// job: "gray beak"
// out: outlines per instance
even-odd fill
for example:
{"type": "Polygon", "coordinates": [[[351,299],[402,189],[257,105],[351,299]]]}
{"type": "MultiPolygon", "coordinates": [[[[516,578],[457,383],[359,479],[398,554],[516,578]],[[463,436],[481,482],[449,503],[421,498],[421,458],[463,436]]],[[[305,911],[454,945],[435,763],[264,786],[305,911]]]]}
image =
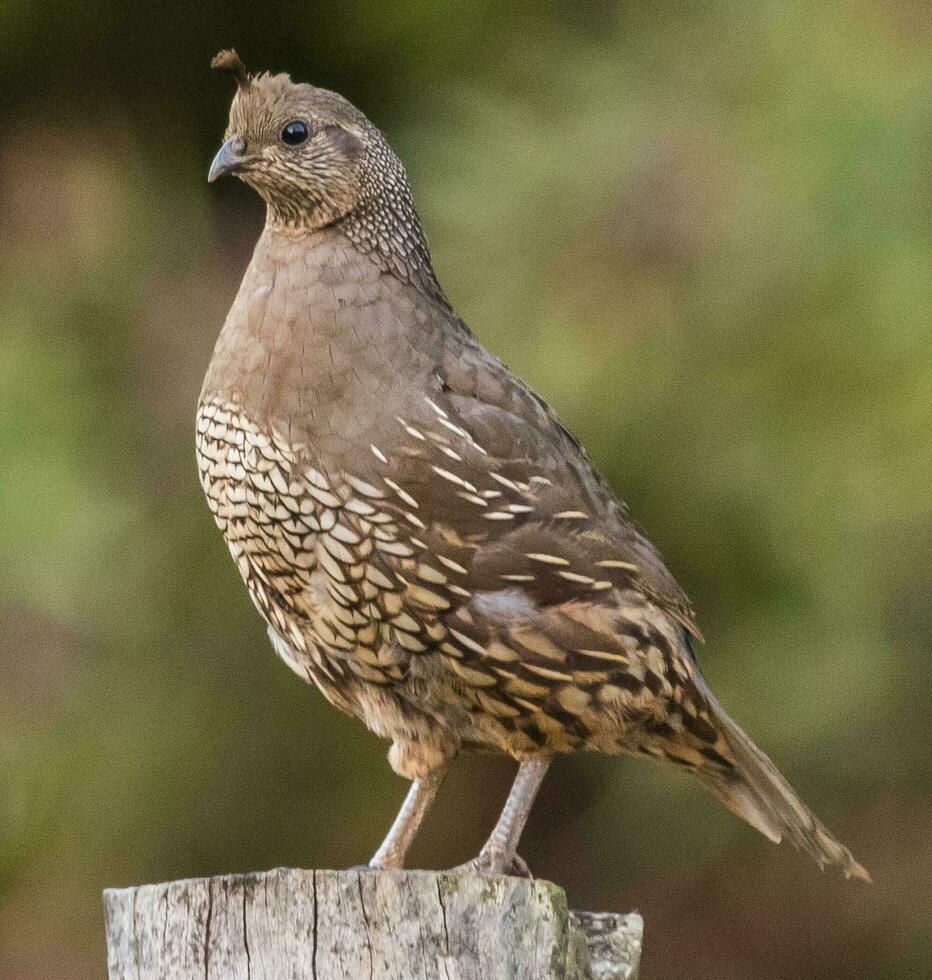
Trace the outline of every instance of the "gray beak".
{"type": "Polygon", "coordinates": [[[208,182],[212,182],[228,174],[235,173],[252,159],[245,155],[246,145],[246,140],[237,135],[233,135],[223,143],[213,160],[208,173],[208,182]]]}

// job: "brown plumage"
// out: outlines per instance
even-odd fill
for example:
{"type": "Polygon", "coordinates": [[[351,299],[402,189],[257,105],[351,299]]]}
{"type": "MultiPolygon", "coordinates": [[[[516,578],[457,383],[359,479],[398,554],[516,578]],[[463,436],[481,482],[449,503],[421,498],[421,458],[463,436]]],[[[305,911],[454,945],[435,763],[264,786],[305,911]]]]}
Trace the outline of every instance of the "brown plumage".
{"type": "Polygon", "coordinates": [[[550,755],[584,749],[658,757],[695,772],[712,794],[774,841],[787,838],[819,861],[865,879],[868,874],[810,812],[771,763],[724,712],[700,675],[691,646],[699,635],[688,600],[648,540],[547,405],[482,347],[453,311],[434,274],[402,165],[378,130],[341,96],[276,75],[249,76],[234,52],[223,52],[213,61],[238,80],[225,141],[210,174],[236,173],[267,202],[267,223],[220,336],[203,387],[197,421],[199,470],[211,509],[281,658],[336,705],[391,742],[390,765],[415,783],[405,807],[373,863],[399,865],[447,762],[463,747],[500,751],[524,763],[506,811],[475,865],[500,872],[512,866],[518,836],[550,755]]]}

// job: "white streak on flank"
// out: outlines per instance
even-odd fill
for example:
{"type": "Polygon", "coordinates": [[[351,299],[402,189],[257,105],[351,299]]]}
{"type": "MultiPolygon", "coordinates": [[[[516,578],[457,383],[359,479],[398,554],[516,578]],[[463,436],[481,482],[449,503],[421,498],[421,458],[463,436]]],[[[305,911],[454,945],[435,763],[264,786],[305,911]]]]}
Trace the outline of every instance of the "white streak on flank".
{"type": "Polygon", "coordinates": [[[375,513],[375,509],[370,505],[364,501],[354,497],[347,501],[344,506],[346,510],[363,517],[371,515],[375,513]]]}
{"type": "Polygon", "coordinates": [[[566,580],[586,584],[591,584],[595,581],[590,577],[571,572],[561,570],[555,573],[566,580]]]}
{"type": "Polygon", "coordinates": [[[516,514],[520,514],[532,512],[534,508],[528,505],[516,504],[510,504],[507,508],[509,512],[516,514]]]}
{"type": "Polygon", "coordinates": [[[532,560],[547,564],[564,566],[568,566],[570,562],[564,558],[552,555],[540,553],[527,553],[526,557],[532,560]]]}
{"type": "Polygon", "coordinates": [[[637,571],[638,569],[637,565],[619,560],[602,560],[595,563],[595,567],[622,569],[632,571],[637,571]]]}
{"type": "Polygon", "coordinates": [[[441,450],[444,454],[458,462],[462,462],[462,457],[452,449],[446,446],[442,446],[441,450]]]}
{"type": "Polygon", "coordinates": [[[466,500],[479,506],[484,507],[488,506],[487,502],[481,497],[466,492],[458,491],[457,495],[466,500]]]}
{"type": "Polygon", "coordinates": [[[345,565],[352,565],[354,561],[354,555],[339,539],[330,534],[324,534],[321,538],[321,542],[325,550],[337,561],[345,565]]]}
{"type": "Polygon", "coordinates": [[[428,397],[425,395],[425,400],[427,403],[441,419],[447,419],[448,417],[447,413],[428,397]]]}
{"type": "Polygon", "coordinates": [[[364,496],[379,499],[386,497],[384,492],[370,484],[350,474],[346,474],[345,477],[347,481],[356,491],[364,496]]]}
{"type": "Polygon", "coordinates": [[[488,499],[492,499],[497,498],[502,496],[501,491],[495,490],[485,490],[481,491],[481,497],[488,499]]]}
{"type": "Polygon", "coordinates": [[[433,591],[413,584],[408,591],[409,596],[416,602],[431,609],[440,610],[446,610],[450,608],[451,604],[449,600],[433,591]]]}
{"type": "Polygon", "coordinates": [[[316,487],[323,490],[329,490],[330,488],[329,484],[324,475],[317,470],[312,468],[310,468],[305,471],[306,478],[316,487]]]}
{"type": "Polygon", "coordinates": [[[471,436],[467,431],[456,425],[447,418],[442,416],[439,420],[440,424],[447,428],[468,441],[472,442],[471,436]]]}
{"type": "Polygon", "coordinates": [[[539,475],[535,475],[530,478],[530,482],[534,482],[539,483],[543,485],[552,486],[552,481],[545,477],[539,475]]]}
{"type": "Polygon", "coordinates": [[[614,584],[610,581],[606,580],[597,580],[592,585],[592,590],[603,590],[612,588],[614,584]]]}
{"type": "Polygon", "coordinates": [[[362,539],[356,532],[342,524],[338,523],[329,532],[332,537],[345,544],[352,545],[358,545],[362,539]]]}
{"type": "Polygon", "coordinates": [[[577,648],[575,652],[581,655],[586,656],[614,661],[626,664],[630,664],[630,656],[612,653],[607,651],[577,648]]]}
{"type": "Polygon", "coordinates": [[[405,514],[406,519],[414,526],[422,530],[426,529],[426,525],[412,512],[406,511],[405,514]]]}
{"type": "Polygon", "coordinates": [[[520,488],[517,484],[494,471],[490,471],[491,478],[510,489],[516,492],[520,492],[520,488]]]}
{"type": "Polygon", "coordinates": [[[421,441],[426,441],[425,435],[412,426],[408,424],[404,418],[397,416],[396,419],[404,428],[409,435],[421,441]]]}
{"type": "Polygon", "coordinates": [[[396,588],[396,583],[387,577],[380,569],[371,564],[366,566],[365,578],[374,585],[381,589],[388,590],[392,590],[396,588]]]}
{"type": "MultiPolygon", "coordinates": [[[[469,443],[471,447],[484,455],[488,455],[487,451],[479,444],[478,444],[470,433],[449,420],[449,415],[433,401],[429,398],[425,396],[425,400],[436,413],[441,424],[458,435],[469,443]]],[[[442,437],[434,433],[429,433],[430,437],[438,441],[442,441],[442,437]]]]}
{"type": "Polygon", "coordinates": [[[458,563],[453,560],[442,555],[438,554],[437,559],[448,568],[462,574],[468,574],[468,570],[458,563]]]}
{"type": "Polygon", "coordinates": [[[526,663],[524,666],[526,670],[537,675],[550,679],[569,682],[573,680],[572,674],[551,669],[538,664],[530,663],[526,663]]]}
{"type": "MultiPolygon", "coordinates": [[[[342,501],[335,495],[329,491],[319,489],[312,485],[307,487],[308,493],[323,506],[329,508],[338,508],[342,506],[342,501]]],[[[277,471],[273,470],[271,474],[274,482],[277,471]]]]}
{"type": "Polygon", "coordinates": [[[464,598],[471,598],[472,594],[466,589],[452,583],[448,583],[446,587],[449,592],[464,598]]]}
{"type": "Polygon", "coordinates": [[[445,575],[441,572],[425,562],[419,562],[416,571],[418,578],[429,583],[442,585],[446,583],[447,579],[445,575]]]}
{"type": "Polygon", "coordinates": [[[382,552],[398,557],[411,557],[413,554],[413,549],[409,547],[401,541],[394,540],[390,541],[381,541],[377,540],[375,547],[382,552]]]}
{"type": "Polygon", "coordinates": [[[490,511],[492,512],[487,512],[482,515],[485,520],[497,520],[499,521],[510,520],[515,520],[515,515],[511,513],[498,511],[490,511]]]}
{"type": "Polygon", "coordinates": [[[533,714],[540,710],[540,705],[513,694],[510,696],[511,700],[518,704],[533,714]]]}
{"type": "Polygon", "coordinates": [[[419,509],[419,505],[415,498],[408,493],[394,481],[385,476],[384,481],[390,488],[394,490],[399,497],[412,508],[419,509]]]}
{"type": "Polygon", "coordinates": [[[386,457],[379,448],[374,445],[374,444],[370,444],[370,448],[374,456],[382,462],[382,463],[387,465],[388,461],[386,457]]]}
{"type": "Polygon", "coordinates": [[[471,493],[476,494],[478,489],[470,483],[451,472],[435,465],[432,465],[431,468],[437,475],[449,481],[462,487],[471,493]]]}
{"type": "Polygon", "coordinates": [[[504,574],[499,576],[502,580],[513,582],[530,582],[535,580],[535,576],[527,574],[504,574]]]}
{"type": "Polygon", "coordinates": [[[481,655],[485,655],[485,648],[480,644],[473,640],[465,634],[451,628],[449,633],[455,638],[465,647],[481,655]]]}
{"type": "Polygon", "coordinates": [[[588,514],[581,511],[568,510],[557,513],[553,515],[555,519],[588,519],[588,514]]]}

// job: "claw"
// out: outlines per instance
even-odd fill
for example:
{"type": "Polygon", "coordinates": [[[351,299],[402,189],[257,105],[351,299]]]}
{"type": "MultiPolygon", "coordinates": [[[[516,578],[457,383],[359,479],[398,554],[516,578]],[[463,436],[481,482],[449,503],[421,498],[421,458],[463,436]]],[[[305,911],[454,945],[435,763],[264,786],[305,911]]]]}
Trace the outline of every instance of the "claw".
{"type": "Polygon", "coordinates": [[[512,861],[510,872],[514,877],[524,877],[534,881],[534,876],[528,865],[520,855],[516,854],[512,861]]]}

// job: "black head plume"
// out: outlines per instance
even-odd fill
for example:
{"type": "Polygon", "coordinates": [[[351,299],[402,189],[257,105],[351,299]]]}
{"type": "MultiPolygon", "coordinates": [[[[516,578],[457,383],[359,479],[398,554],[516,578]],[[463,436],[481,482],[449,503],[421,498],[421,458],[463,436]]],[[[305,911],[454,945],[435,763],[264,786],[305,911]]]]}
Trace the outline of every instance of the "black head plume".
{"type": "Polygon", "coordinates": [[[245,89],[249,87],[252,79],[235,49],[231,48],[222,50],[215,55],[211,61],[211,68],[224,71],[230,74],[235,78],[238,88],[245,89]]]}

